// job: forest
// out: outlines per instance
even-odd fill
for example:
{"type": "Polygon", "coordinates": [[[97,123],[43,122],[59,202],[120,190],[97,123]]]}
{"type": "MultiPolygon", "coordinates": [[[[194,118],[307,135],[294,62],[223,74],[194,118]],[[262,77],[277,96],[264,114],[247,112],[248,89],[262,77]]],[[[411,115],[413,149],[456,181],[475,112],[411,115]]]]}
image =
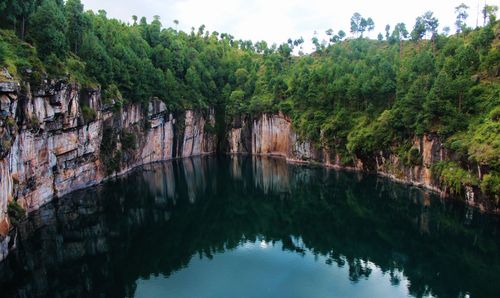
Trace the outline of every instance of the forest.
{"type": "Polygon", "coordinates": [[[0,0],[0,68],[6,68],[11,77],[0,71],[0,81],[12,80],[25,81],[35,86],[48,78],[65,78],[86,88],[101,88],[103,101],[118,108],[129,103],[147,104],[153,97],[163,100],[171,111],[216,108],[223,113],[228,124],[235,115],[255,115],[281,111],[290,116],[293,126],[302,137],[340,154],[345,165],[352,164],[355,158],[370,159],[379,151],[395,153],[410,166],[422,163],[420,154],[411,149],[413,137],[431,134],[438,135],[453,154],[448,162],[441,162],[433,166],[433,172],[446,187],[459,194],[465,186],[476,186],[495,201],[500,200],[500,23],[496,18],[498,7],[486,5],[482,11],[481,27],[471,28],[466,25],[469,9],[464,3],[450,12],[456,15],[455,27],[438,32],[439,20],[429,11],[417,17],[414,24],[387,24],[376,40],[364,36],[375,29],[375,21],[356,12],[351,16],[348,32],[330,29],[325,32],[329,40],[312,39],[315,49],[310,55],[303,53],[304,38],[290,39],[279,45],[238,39],[229,33],[209,32],[203,25],[186,32],[177,29],[177,20],[167,27],[157,15],[152,20],[132,16],[133,22],[128,23],[108,17],[106,11],[86,11],[80,0],[0,0]]]}

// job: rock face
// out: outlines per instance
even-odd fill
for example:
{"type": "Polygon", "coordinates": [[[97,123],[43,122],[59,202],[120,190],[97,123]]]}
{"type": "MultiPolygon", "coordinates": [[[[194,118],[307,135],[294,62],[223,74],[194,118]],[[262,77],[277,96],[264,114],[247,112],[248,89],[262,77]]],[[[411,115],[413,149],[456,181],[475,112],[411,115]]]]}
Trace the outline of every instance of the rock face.
{"type": "Polygon", "coordinates": [[[163,102],[153,99],[146,110],[137,104],[128,105],[113,112],[109,107],[102,104],[99,90],[81,90],[76,84],[69,84],[64,81],[48,81],[33,90],[27,83],[21,88],[18,83],[0,84],[0,262],[5,256],[8,248],[10,224],[7,214],[7,205],[14,201],[29,212],[34,210],[56,197],[60,197],[70,192],[97,184],[109,177],[125,173],[136,167],[149,163],[177,158],[211,153],[215,152],[216,137],[205,128],[209,125],[213,127],[215,123],[214,111],[187,111],[176,114],[169,112],[163,102]]]}
{"type": "Polygon", "coordinates": [[[289,161],[323,161],[323,152],[314,148],[313,144],[306,140],[301,140],[292,128],[290,119],[282,113],[272,115],[268,114],[263,114],[254,119],[248,119],[248,117],[237,117],[233,122],[228,132],[228,141],[229,147],[227,151],[230,153],[247,153],[257,155],[270,155],[286,157],[289,161]]]}
{"type": "MultiPolygon", "coordinates": [[[[290,119],[282,113],[275,114],[262,114],[252,119],[245,116],[235,117],[228,130],[227,137],[228,153],[244,153],[248,154],[281,156],[292,162],[308,162],[319,163],[329,167],[346,168],[363,171],[372,171],[397,181],[424,187],[438,192],[444,196],[448,195],[447,190],[440,188],[440,183],[431,176],[431,166],[436,163],[445,159],[448,154],[439,138],[433,135],[426,135],[414,139],[412,149],[417,149],[422,161],[417,165],[406,165],[397,155],[391,154],[387,155],[381,152],[373,156],[372,160],[355,160],[352,164],[346,165],[340,162],[341,156],[308,140],[301,139],[297,133],[293,130],[290,119]]],[[[486,209],[494,210],[495,206],[488,206],[489,202],[477,199],[476,191],[468,189],[466,203],[486,209]]]]}
{"type": "Polygon", "coordinates": [[[413,142],[413,149],[417,149],[420,154],[422,160],[419,165],[409,166],[405,166],[398,156],[394,155],[390,155],[386,158],[381,152],[376,158],[376,171],[390,177],[394,180],[411,183],[429,188],[444,194],[446,191],[439,188],[439,181],[434,180],[431,173],[431,166],[436,163],[445,159],[447,153],[443,145],[437,136],[429,135],[425,135],[419,138],[415,138],[413,142]]]}
{"type": "Polygon", "coordinates": [[[245,153],[257,155],[269,155],[285,157],[288,161],[301,162],[319,162],[328,165],[333,165],[329,157],[327,150],[317,149],[312,142],[300,138],[295,132],[292,127],[291,121],[287,116],[282,113],[276,114],[263,114],[253,119],[246,117],[240,117],[235,119],[228,131],[228,147],[227,151],[230,153],[245,153]]]}

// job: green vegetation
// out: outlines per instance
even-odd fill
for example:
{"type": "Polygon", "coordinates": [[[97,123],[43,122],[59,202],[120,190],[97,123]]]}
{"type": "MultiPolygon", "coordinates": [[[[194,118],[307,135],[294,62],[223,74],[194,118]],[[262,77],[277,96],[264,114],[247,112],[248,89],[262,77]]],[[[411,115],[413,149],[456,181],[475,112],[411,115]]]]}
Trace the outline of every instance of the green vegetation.
{"type": "Polygon", "coordinates": [[[121,133],[121,142],[123,151],[126,151],[135,149],[137,145],[137,139],[135,134],[126,130],[123,130],[121,133]]]}
{"type": "Polygon", "coordinates": [[[91,122],[95,120],[97,116],[97,112],[86,105],[81,105],[82,113],[85,123],[87,123],[91,122]]]}
{"type": "Polygon", "coordinates": [[[457,194],[463,192],[463,186],[477,186],[478,184],[477,178],[471,173],[463,169],[455,162],[450,162],[442,161],[433,165],[431,169],[433,174],[436,178],[440,179],[441,184],[447,188],[453,193],[457,194]]]}
{"type": "Polygon", "coordinates": [[[105,125],[103,129],[103,134],[100,149],[100,158],[102,161],[107,174],[111,174],[119,169],[122,156],[121,151],[117,151],[115,150],[117,143],[117,135],[111,126],[105,125]]]}
{"type": "Polygon", "coordinates": [[[20,222],[26,218],[26,211],[15,201],[8,203],[8,213],[10,221],[11,222],[13,226],[17,226],[20,222]]]}
{"type": "MultiPolygon", "coordinates": [[[[481,185],[484,192],[496,193],[500,166],[500,83],[500,23],[496,19],[497,7],[486,5],[483,10],[483,27],[467,28],[468,6],[456,6],[456,34],[450,35],[450,27],[440,34],[437,30],[440,21],[429,11],[417,17],[414,26],[398,23],[391,32],[391,25],[385,25],[385,34],[380,33],[377,40],[365,39],[362,34],[376,29],[373,19],[354,13],[350,21],[350,37],[341,29],[336,35],[332,29],[326,31],[330,41],[322,42],[313,37],[315,52],[308,55],[301,54],[303,39],[289,39],[285,44],[269,46],[265,41],[254,42],[235,39],[231,34],[206,31],[204,25],[188,33],[171,28],[165,28],[157,16],[151,22],[134,17],[134,24],[128,24],[108,18],[105,11],[85,11],[79,0],[53,0],[31,1],[9,0],[0,2],[0,67],[6,67],[14,77],[36,83],[44,76],[64,76],[86,87],[102,86],[104,103],[119,107],[129,102],[146,104],[152,97],[159,97],[171,111],[193,108],[202,110],[213,107],[229,121],[234,115],[282,111],[288,114],[301,137],[311,139],[318,146],[325,146],[341,155],[343,163],[350,164],[357,158],[372,162],[376,153],[398,154],[406,165],[420,165],[423,159],[417,149],[411,149],[412,138],[426,134],[439,136],[453,153],[453,165],[439,169],[439,180],[458,193],[464,185],[481,185]],[[473,181],[482,175],[489,181],[473,181]]],[[[91,120],[93,113],[84,107],[84,117],[91,120]]],[[[107,162],[113,163],[114,156],[108,156],[107,162]]]]}
{"type": "Polygon", "coordinates": [[[492,174],[488,174],[484,175],[483,179],[480,186],[483,193],[490,195],[495,201],[497,203],[499,202],[500,198],[500,176],[496,173],[490,173],[492,174]]]}
{"type": "Polygon", "coordinates": [[[408,151],[406,158],[405,163],[412,166],[418,166],[422,164],[422,157],[420,153],[419,149],[415,148],[411,148],[410,151],[408,151]]]}

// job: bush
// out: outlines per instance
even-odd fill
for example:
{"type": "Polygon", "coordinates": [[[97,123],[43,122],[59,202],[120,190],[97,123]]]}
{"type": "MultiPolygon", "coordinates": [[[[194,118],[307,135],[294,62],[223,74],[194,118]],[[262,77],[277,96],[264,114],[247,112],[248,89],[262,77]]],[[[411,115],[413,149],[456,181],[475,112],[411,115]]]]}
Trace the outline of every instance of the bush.
{"type": "Polygon", "coordinates": [[[40,128],[41,123],[40,121],[35,114],[33,114],[30,120],[29,127],[33,130],[39,130],[40,128]]]}
{"type": "Polygon", "coordinates": [[[19,224],[20,222],[26,218],[26,211],[16,202],[10,202],[8,205],[8,213],[10,222],[15,226],[19,224]]]}
{"type": "Polygon", "coordinates": [[[422,163],[422,157],[420,153],[419,149],[415,148],[411,148],[408,152],[407,157],[407,163],[412,166],[420,166],[422,163]]]}
{"type": "Polygon", "coordinates": [[[121,134],[121,139],[122,149],[125,151],[133,150],[136,148],[137,140],[135,134],[129,132],[124,130],[121,134]]]}
{"type": "Polygon", "coordinates": [[[88,123],[93,121],[96,120],[97,116],[97,115],[96,111],[95,111],[88,106],[84,105],[82,105],[82,113],[85,123],[88,123]]]}
{"type": "Polygon", "coordinates": [[[83,87],[86,88],[97,89],[97,83],[93,80],[89,78],[85,72],[85,63],[81,61],[78,57],[72,55],[67,58],[65,62],[67,70],[70,75],[70,80],[79,84],[83,87]]]}
{"type": "Polygon", "coordinates": [[[452,194],[460,194],[465,186],[478,186],[478,180],[472,173],[465,170],[460,167],[457,163],[453,162],[446,161],[442,161],[432,165],[431,170],[432,176],[440,181],[441,185],[449,189],[452,194]]]}
{"type": "Polygon", "coordinates": [[[490,173],[485,175],[484,175],[480,185],[481,191],[485,194],[489,196],[497,202],[500,200],[500,175],[499,175],[495,173],[490,173]]]}
{"type": "MultiPolygon", "coordinates": [[[[468,153],[470,158],[482,165],[488,165],[492,168],[496,169],[500,168],[500,139],[498,135],[500,131],[500,122],[490,118],[485,120],[484,122],[479,125],[474,126],[470,131],[468,142],[468,153]]],[[[496,111],[493,111],[491,116],[493,119],[497,117],[496,111]]]]}
{"type": "Polygon", "coordinates": [[[109,84],[105,89],[102,96],[103,100],[103,103],[107,104],[111,104],[113,102],[121,106],[123,103],[123,98],[121,93],[118,88],[115,84],[109,84]]]}
{"type": "Polygon", "coordinates": [[[4,138],[1,142],[0,152],[9,152],[12,146],[12,144],[11,140],[5,139],[4,138]]]}
{"type": "Polygon", "coordinates": [[[204,126],[204,132],[207,134],[215,134],[216,130],[214,126],[212,124],[208,123],[207,122],[204,126]]]}
{"type": "Polygon", "coordinates": [[[48,73],[52,76],[58,77],[62,77],[66,75],[67,73],[66,65],[54,54],[53,53],[51,54],[45,58],[45,66],[48,73]]]}
{"type": "Polygon", "coordinates": [[[6,121],[7,126],[12,129],[13,128],[16,126],[16,123],[14,118],[10,116],[8,116],[5,121],[6,121]]]}
{"type": "Polygon", "coordinates": [[[100,151],[100,158],[108,175],[111,174],[119,169],[121,158],[122,157],[121,152],[115,152],[117,142],[117,138],[113,128],[109,126],[105,126],[103,129],[103,134],[101,142],[100,151]]]}

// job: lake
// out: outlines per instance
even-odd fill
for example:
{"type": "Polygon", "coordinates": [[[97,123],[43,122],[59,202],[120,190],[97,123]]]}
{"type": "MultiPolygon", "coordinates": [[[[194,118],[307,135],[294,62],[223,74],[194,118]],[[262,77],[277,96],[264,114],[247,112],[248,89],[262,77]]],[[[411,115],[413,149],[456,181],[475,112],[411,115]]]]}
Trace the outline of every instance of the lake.
{"type": "Polygon", "coordinates": [[[484,214],[459,202],[441,199],[433,193],[418,188],[392,182],[382,177],[312,166],[287,164],[284,159],[244,156],[212,156],[177,160],[147,166],[94,188],[76,192],[42,207],[19,226],[18,247],[0,266],[0,297],[500,297],[500,223],[498,217],[484,214]]]}

